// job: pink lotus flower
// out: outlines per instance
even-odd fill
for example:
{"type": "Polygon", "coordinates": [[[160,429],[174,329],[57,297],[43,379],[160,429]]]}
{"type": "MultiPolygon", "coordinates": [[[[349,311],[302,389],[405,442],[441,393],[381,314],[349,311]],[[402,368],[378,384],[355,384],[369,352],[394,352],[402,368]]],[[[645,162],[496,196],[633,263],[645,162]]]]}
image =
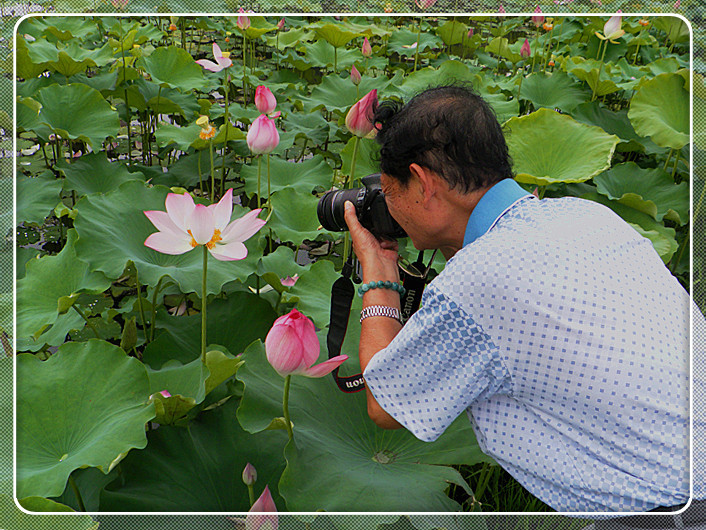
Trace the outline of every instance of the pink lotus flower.
{"type": "Polygon", "coordinates": [[[281,18],[277,25],[276,24],[277,29],[281,31],[284,27],[285,25],[285,19],[283,18],[281,18]]]}
{"type": "Polygon", "coordinates": [[[297,274],[293,275],[295,276],[288,276],[280,280],[282,286],[289,287],[290,287],[294,286],[296,282],[299,278],[297,274]]]}
{"type": "Polygon", "coordinates": [[[242,473],[242,480],[246,486],[250,486],[254,484],[257,480],[257,473],[255,467],[251,463],[247,463],[242,473]]]}
{"type": "Polygon", "coordinates": [[[248,131],[246,138],[247,143],[252,153],[256,155],[261,154],[266,154],[271,152],[276,148],[279,143],[279,135],[274,123],[275,122],[262,113],[251,125],[248,131]]]}
{"type": "Polygon", "coordinates": [[[250,509],[245,521],[245,530],[277,530],[278,526],[278,519],[276,507],[267,485],[262,494],[255,502],[250,509]],[[255,514],[258,512],[269,512],[271,515],[263,515],[255,514]]]}
{"type": "Polygon", "coordinates": [[[232,189],[229,189],[218,203],[207,206],[193,203],[192,195],[171,193],[167,195],[165,203],[166,211],[144,211],[145,215],[159,231],[148,236],[144,243],[148,247],[165,254],[176,255],[185,253],[198,246],[205,246],[213,257],[221,261],[241,260],[247,256],[247,249],[243,243],[252,236],[266,223],[257,217],[261,210],[257,209],[249,212],[240,218],[230,222],[232,211],[232,189]]]}
{"type": "Polygon", "coordinates": [[[362,45],[361,50],[362,55],[366,58],[368,58],[372,56],[372,48],[369,41],[367,37],[365,37],[362,45]]]}
{"type": "Polygon", "coordinates": [[[219,46],[214,42],[212,47],[213,53],[216,63],[206,59],[197,60],[196,63],[200,65],[206,69],[213,72],[218,72],[222,70],[231,66],[232,62],[229,57],[225,56],[222,52],[219,46]]]}
{"type": "Polygon", "coordinates": [[[347,115],[345,121],[346,126],[351,133],[359,137],[364,137],[374,131],[373,117],[378,104],[377,97],[377,90],[374,89],[352,106],[347,115]]]}
{"type": "Polygon", "coordinates": [[[360,83],[362,78],[360,73],[355,66],[354,64],[351,69],[350,78],[351,82],[355,85],[358,86],[360,83]]]}
{"type": "Polygon", "coordinates": [[[596,35],[602,40],[608,40],[615,43],[615,39],[619,38],[626,33],[621,29],[622,19],[621,10],[618,10],[616,15],[612,16],[605,24],[603,30],[603,34],[596,32],[596,35]]]}
{"type": "Polygon", "coordinates": [[[276,99],[270,89],[260,84],[256,89],[255,98],[255,104],[259,112],[263,114],[270,114],[275,110],[277,103],[276,99]]]}
{"type": "Polygon", "coordinates": [[[541,26],[544,23],[545,19],[539,6],[536,6],[536,7],[534,11],[535,15],[531,17],[532,23],[537,27],[541,26]]]}
{"type": "Polygon", "coordinates": [[[467,38],[469,38],[473,37],[474,33],[474,28],[470,28],[467,34],[467,38]]]}
{"type": "Polygon", "coordinates": [[[436,0],[415,0],[415,4],[422,10],[426,10],[432,7],[436,2],[436,0]]]}
{"type": "Polygon", "coordinates": [[[239,14],[236,24],[239,29],[244,30],[248,29],[250,27],[251,23],[249,18],[245,13],[245,11],[241,8],[240,7],[239,14]]]}
{"type": "Polygon", "coordinates": [[[520,50],[520,55],[522,58],[526,58],[530,56],[531,54],[530,44],[527,38],[525,40],[520,50]]]}
{"type": "Polygon", "coordinates": [[[320,347],[313,323],[304,315],[295,308],[289,313],[277,319],[268,333],[265,340],[266,354],[268,361],[279,374],[284,377],[291,375],[302,375],[308,377],[322,377],[328,374],[343,363],[349,357],[345,355],[340,355],[314,366],[313,366],[319,356],[320,347]]]}

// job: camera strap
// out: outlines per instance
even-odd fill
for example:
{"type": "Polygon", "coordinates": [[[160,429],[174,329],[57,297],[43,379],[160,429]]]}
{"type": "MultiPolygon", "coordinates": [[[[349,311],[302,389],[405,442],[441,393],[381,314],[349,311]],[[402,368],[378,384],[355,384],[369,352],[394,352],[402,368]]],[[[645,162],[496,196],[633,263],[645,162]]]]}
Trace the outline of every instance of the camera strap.
{"type": "MultiPolygon", "coordinates": [[[[330,359],[340,355],[346,332],[355,291],[351,277],[354,267],[353,257],[349,258],[342,268],[341,275],[333,284],[331,294],[330,322],[327,337],[327,346],[330,359]]],[[[433,258],[425,269],[423,261],[423,252],[420,253],[416,262],[411,264],[409,272],[405,267],[399,267],[403,285],[406,291],[401,300],[401,314],[403,325],[420,306],[423,291],[433,258]],[[416,271],[424,271],[422,274],[416,271]]],[[[354,393],[365,389],[365,384],[362,373],[351,376],[339,376],[339,367],[333,370],[332,375],[339,389],[346,393],[354,393]]]]}

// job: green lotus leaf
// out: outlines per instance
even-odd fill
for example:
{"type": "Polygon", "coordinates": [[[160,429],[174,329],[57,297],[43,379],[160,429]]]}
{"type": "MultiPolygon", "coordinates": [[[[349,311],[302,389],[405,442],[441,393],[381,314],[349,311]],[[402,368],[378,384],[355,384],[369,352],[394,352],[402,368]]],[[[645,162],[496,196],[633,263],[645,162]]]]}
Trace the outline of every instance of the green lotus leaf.
{"type": "MultiPolygon", "coordinates": [[[[70,311],[59,315],[54,322],[49,327],[36,338],[29,336],[19,336],[19,329],[20,321],[18,320],[18,327],[17,350],[21,352],[37,352],[46,345],[51,346],[59,346],[65,342],[67,334],[71,332],[83,329],[86,324],[85,320],[75,311],[70,311]]],[[[18,303],[18,319],[20,307],[18,303]]]]}
{"type": "MultiPolygon", "coordinates": [[[[11,494],[2,494],[0,497],[0,511],[3,515],[3,522],[4,526],[13,530],[36,530],[38,520],[36,515],[29,515],[18,509],[11,494]]],[[[91,516],[77,514],[71,516],[71,530],[97,530],[100,524],[94,521],[91,516]]],[[[42,524],[54,528],[63,528],[67,522],[67,515],[56,515],[42,514],[41,517],[42,524]]],[[[34,501],[27,498],[30,507],[24,508],[33,512],[40,513],[44,510],[38,510],[35,508],[43,508],[49,506],[39,500],[34,501]]],[[[20,503],[24,506],[25,499],[21,499],[20,503]]],[[[62,510],[50,510],[53,511],[64,511],[62,510]]]]}
{"type": "Polygon", "coordinates": [[[97,467],[107,474],[131,448],[144,448],[146,444],[145,423],[154,416],[154,406],[147,402],[149,384],[144,366],[137,360],[129,357],[117,346],[96,339],[81,343],[67,343],[46,361],[41,361],[30,353],[17,356],[17,498],[33,496],[61,496],[71,471],[84,466],[97,467]]]}
{"type": "Polygon", "coordinates": [[[43,497],[32,496],[21,499],[18,499],[19,504],[26,510],[32,512],[75,512],[75,510],[68,506],[43,497]]]}
{"type": "MultiPolygon", "coordinates": [[[[223,345],[229,352],[240,353],[253,341],[265,337],[277,315],[267,301],[253,294],[246,292],[230,293],[226,299],[218,298],[209,303],[207,310],[207,343],[223,345]]],[[[200,347],[201,315],[181,316],[171,316],[161,313],[157,321],[158,328],[166,330],[147,346],[144,352],[143,360],[155,369],[172,358],[186,364],[199,357],[200,347]]]]}
{"type": "MultiPolygon", "coordinates": [[[[277,157],[270,157],[270,188],[273,193],[287,188],[291,188],[304,195],[310,195],[315,188],[320,187],[327,189],[331,187],[332,175],[332,170],[322,156],[318,155],[312,158],[299,163],[290,162],[277,157]]],[[[244,165],[241,170],[241,176],[245,181],[245,192],[250,196],[257,195],[257,175],[258,171],[257,162],[249,165],[244,165]]],[[[267,163],[263,160],[260,179],[261,196],[267,198],[267,163]]]]}
{"type": "Polygon", "coordinates": [[[436,28],[436,33],[443,41],[447,46],[451,46],[459,44],[468,39],[467,35],[469,30],[467,25],[455,20],[450,20],[436,28]]]}
{"type": "Polygon", "coordinates": [[[194,89],[200,89],[204,87],[205,80],[203,76],[202,67],[196,63],[191,55],[184,49],[174,46],[156,48],[152,54],[139,58],[138,63],[151,77],[154,82],[173,88],[177,88],[184,92],[194,89]]]}
{"type": "Polygon", "coordinates": [[[582,198],[598,202],[608,207],[616,213],[627,222],[635,227],[639,227],[638,232],[649,239],[664,262],[668,263],[678,247],[675,237],[676,231],[672,228],[665,227],[662,223],[654,220],[651,216],[626,205],[619,203],[595,192],[582,195],[582,198]]]}
{"type": "MultiPolygon", "coordinates": [[[[379,158],[379,146],[374,140],[364,138],[358,140],[358,151],[356,156],[355,175],[351,182],[353,187],[360,185],[359,179],[371,174],[381,172],[377,161],[379,158]]],[[[342,174],[349,175],[352,163],[354,147],[356,141],[356,137],[352,137],[341,152],[342,168],[342,174]]]]}
{"type": "Polygon", "coordinates": [[[67,77],[86,71],[86,68],[104,66],[114,61],[112,49],[108,43],[99,49],[89,50],[84,48],[75,41],[68,41],[64,47],[59,47],[57,60],[46,63],[46,66],[67,77]]]}
{"type": "Polygon", "coordinates": [[[205,398],[205,382],[211,373],[198,357],[187,365],[175,360],[169,361],[156,370],[146,366],[150,384],[150,393],[155,403],[155,422],[161,425],[170,425],[175,423],[186,415],[186,413],[205,398]],[[165,390],[170,393],[171,397],[164,397],[158,393],[165,390]]]}
{"type": "Polygon", "coordinates": [[[336,76],[327,76],[312,90],[311,97],[301,97],[304,109],[309,112],[323,107],[330,111],[338,111],[343,114],[347,113],[349,108],[373,89],[378,89],[378,98],[384,92],[390,81],[384,75],[375,78],[364,76],[356,92],[356,86],[351,83],[349,79],[336,76]]]}
{"type": "Polygon", "coordinates": [[[34,131],[38,134],[40,134],[40,128],[50,132],[44,134],[45,138],[51,133],[46,126],[39,124],[39,112],[41,108],[41,104],[37,101],[31,98],[24,98],[18,95],[17,99],[16,112],[15,117],[18,130],[30,130],[34,131]]]}
{"type": "Polygon", "coordinates": [[[522,82],[520,94],[522,98],[530,100],[536,108],[558,108],[568,113],[589,98],[590,94],[583,86],[573,81],[564,72],[557,72],[549,75],[538,73],[529,75],[522,82]]]}
{"type": "Polygon", "coordinates": [[[43,105],[38,116],[39,121],[49,127],[58,135],[65,139],[79,139],[86,142],[97,151],[104,139],[110,136],[114,137],[118,135],[119,129],[119,119],[117,113],[101,95],[98,91],[87,86],[79,84],[57,85],[49,86],[40,90],[36,99],[43,105]]]}
{"type": "Polygon", "coordinates": [[[327,24],[320,27],[313,27],[314,31],[319,38],[325,39],[328,43],[337,48],[343,47],[352,40],[362,35],[360,33],[348,31],[337,24],[327,24]]]}
{"type": "MultiPolygon", "coordinates": [[[[289,397],[290,415],[294,430],[294,443],[288,444],[285,453],[288,464],[280,482],[279,489],[290,511],[315,511],[321,509],[328,511],[455,511],[460,507],[444,494],[449,483],[455,483],[470,492],[460,475],[452,468],[442,466],[453,463],[474,463],[488,459],[478,449],[470,423],[464,414],[433,444],[418,441],[407,430],[383,431],[368,418],[365,394],[345,394],[338,389],[331,377],[322,378],[293,377],[289,397]],[[346,481],[339,480],[345,475],[346,481]]],[[[246,385],[237,418],[247,431],[257,431],[267,426],[272,417],[281,415],[283,385],[284,381],[267,362],[262,343],[254,343],[243,355],[243,364],[236,377],[246,385]]],[[[344,364],[356,365],[358,360],[354,357],[344,364]]],[[[322,348],[320,362],[327,357],[322,348]]]]}
{"type": "Polygon", "coordinates": [[[636,132],[641,135],[650,137],[657,145],[674,149],[680,149],[690,141],[689,130],[690,124],[689,95],[684,86],[684,78],[678,74],[662,74],[642,83],[631,100],[628,116],[636,132]]]}
{"type": "Polygon", "coordinates": [[[303,194],[291,188],[287,188],[273,194],[271,198],[273,212],[267,225],[281,240],[291,242],[298,246],[305,239],[314,240],[321,236],[323,237],[330,236],[330,232],[317,229],[320,225],[316,211],[318,203],[318,198],[310,194],[303,194]]]}
{"type": "Polygon", "coordinates": [[[244,32],[246,37],[251,40],[260,38],[264,34],[276,29],[276,25],[271,24],[265,17],[259,16],[249,16],[251,24],[244,32]]]}
{"type": "Polygon", "coordinates": [[[688,223],[689,197],[689,185],[685,182],[676,185],[671,176],[660,168],[642,169],[633,162],[629,162],[614,166],[609,170],[593,178],[599,193],[649,215],[658,221],[668,219],[680,225],[688,223]]]}
{"type": "Polygon", "coordinates": [[[488,85],[481,85],[478,90],[479,93],[493,109],[499,122],[503,123],[509,119],[518,115],[519,113],[519,101],[516,97],[508,100],[503,91],[491,92],[491,87],[488,85]]]}
{"type": "Polygon", "coordinates": [[[304,113],[302,112],[289,114],[286,119],[286,123],[287,129],[295,133],[297,137],[302,136],[308,140],[312,140],[316,146],[323,144],[329,138],[330,125],[320,113],[304,113]]]}
{"type": "MultiPolygon", "coordinates": [[[[96,468],[92,467],[88,467],[76,470],[72,473],[72,477],[81,495],[85,509],[89,512],[95,512],[99,511],[99,497],[101,490],[118,476],[118,470],[114,468],[111,472],[106,475],[96,468]]],[[[78,501],[71,484],[67,484],[66,488],[61,496],[52,498],[51,500],[61,503],[72,508],[77,511],[81,511],[78,501]]]]}
{"type": "Polygon", "coordinates": [[[16,53],[16,69],[18,77],[25,79],[34,79],[47,69],[46,68],[43,62],[34,60],[29,51],[29,45],[23,37],[19,35],[15,36],[16,53]]]}
{"type": "Polygon", "coordinates": [[[583,124],[566,115],[561,114],[549,109],[543,108],[527,116],[511,118],[504,125],[509,132],[508,145],[510,155],[515,163],[516,181],[542,186],[559,182],[583,182],[609,168],[614,150],[619,141],[618,137],[607,133],[600,128],[583,124]]]}
{"type": "Polygon", "coordinates": [[[391,52],[395,52],[401,56],[414,56],[418,50],[420,54],[424,53],[427,49],[441,48],[443,45],[443,40],[430,32],[425,32],[417,33],[417,31],[411,31],[407,29],[400,29],[392,33],[387,45],[387,49],[391,52]],[[419,46],[415,45],[419,39],[419,46]]]}
{"type": "MultiPolygon", "coordinates": [[[[139,99],[134,99],[129,95],[129,101],[132,107],[141,98],[144,102],[145,108],[150,108],[153,112],[163,114],[179,114],[188,119],[198,116],[200,108],[196,96],[192,94],[185,94],[176,89],[162,86],[155,82],[151,82],[141,77],[136,79],[133,86],[138,89],[140,95],[139,99]]],[[[122,89],[118,89],[115,93],[116,97],[123,98],[122,89]]]]}
{"type": "Polygon", "coordinates": [[[161,122],[155,132],[155,137],[159,146],[164,146],[175,144],[181,151],[187,151],[190,147],[194,146],[198,143],[208,145],[206,141],[200,139],[199,134],[202,129],[199,125],[194,122],[190,123],[188,126],[182,127],[165,122],[161,122]]]}
{"type": "MultiPolygon", "coordinates": [[[[170,190],[162,186],[149,187],[138,181],[128,181],[112,192],[104,195],[92,195],[82,198],[76,205],[77,215],[74,225],[80,237],[76,245],[77,256],[88,263],[92,270],[100,270],[113,279],[120,277],[128,261],[132,261],[138,270],[140,282],[144,285],[156,286],[162,277],[170,276],[184,293],[201,292],[202,270],[202,257],[201,247],[180,255],[170,255],[162,254],[145,246],[144,241],[151,234],[157,231],[144,214],[145,210],[164,210],[166,196],[170,190]]],[[[260,255],[258,248],[259,240],[257,235],[247,241],[248,257],[239,261],[218,261],[210,256],[208,261],[207,288],[209,294],[219,293],[225,283],[235,280],[245,281],[253,270],[260,255]]],[[[232,220],[241,217],[250,210],[234,205],[232,220]]]]}
{"type": "Polygon", "coordinates": [[[44,329],[55,322],[60,313],[59,309],[63,301],[70,299],[73,303],[80,292],[99,293],[105,291],[110,285],[110,281],[101,273],[90,271],[88,266],[77,259],[74,247],[76,239],[76,230],[69,230],[66,245],[57,256],[45,256],[27,263],[25,277],[17,281],[17,332],[19,337],[33,336],[38,337],[44,329]]]}
{"type": "Polygon", "coordinates": [[[58,39],[64,41],[76,38],[84,38],[97,33],[98,30],[94,21],[83,17],[47,17],[33,19],[34,24],[40,29],[43,35],[53,35],[58,39]]]}
{"type": "Polygon", "coordinates": [[[314,32],[307,28],[296,28],[283,32],[279,32],[275,35],[267,36],[265,39],[268,46],[282,50],[302,44],[313,40],[315,36],[314,32]]]}
{"type": "MultiPolygon", "coordinates": [[[[247,488],[241,479],[241,473],[247,463],[251,463],[257,470],[258,479],[255,488],[260,492],[267,484],[280,510],[284,509],[284,504],[278,494],[276,486],[284,466],[283,449],[288,435],[282,430],[267,431],[253,435],[245,432],[233,417],[237,400],[232,399],[214,410],[202,412],[187,428],[163,426],[148,433],[149,445],[144,451],[132,451],[121,463],[122,478],[107,487],[101,494],[100,510],[109,511],[237,512],[246,512],[250,507],[247,488]]],[[[223,530],[232,525],[224,518],[223,530]]]]}
{"type": "Polygon", "coordinates": [[[588,84],[597,97],[603,96],[617,91],[620,89],[611,77],[612,70],[610,64],[606,64],[601,67],[600,61],[593,59],[588,59],[578,56],[573,56],[563,63],[563,68],[569,73],[588,84]]]}
{"type": "Polygon", "coordinates": [[[63,190],[68,191],[76,191],[80,196],[95,193],[108,193],[116,189],[125,182],[132,180],[145,180],[144,174],[137,172],[130,172],[124,162],[114,161],[108,161],[105,151],[83,156],[69,164],[62,161],[56,166],[64,175],[63,190]]]}
{"type": "Polygon", "coordinates": [[[456,81],[456,82],[469,81],[473,78],[473,71],[466,64],[453,60],[449,60],[443,62],[439,68],[428,67],[419,69],[405,78],[402,87],[407,97],[413,96],[431,86],[447,84],[456,81]]]}
{"type": "Polygon", "coordinates": [[[36,177],[28,177],[18,174],[16,181],[17,199],[16,205],[17,219],[21,221],[40,224],[44,223],[45,218],[49,216],[60,199],[60,194],[62,182],[54,176],[53,172],[48,170],[36,177]]]}
{"type": "Polygon", "coordinates": [[[670,42],[674,43],[689,42],[690,36],[690,32],[689,27],[683,19],[673,16],[661,16],[653,18],[653,24],[656,29],[660,29],[666,33],[670,42]]]}
{"type": "Polygon", "coordinates": [[[496,55],[504,58],[514,63],[519,62],[522,58],[520,54],[512,49],[507,38],[501,37],[495,37],[485,48],[485,50],[496,55]]]}
{"type": "Polygon", "coordinates": [[[210,373],[205,383],[205,393],[208,394],[222,383],[234,375],[242,364],[242,360],[238,357],[234,357],[224,352],[217,350],[212,350],[206,352],[206,365],[210,373]]]}

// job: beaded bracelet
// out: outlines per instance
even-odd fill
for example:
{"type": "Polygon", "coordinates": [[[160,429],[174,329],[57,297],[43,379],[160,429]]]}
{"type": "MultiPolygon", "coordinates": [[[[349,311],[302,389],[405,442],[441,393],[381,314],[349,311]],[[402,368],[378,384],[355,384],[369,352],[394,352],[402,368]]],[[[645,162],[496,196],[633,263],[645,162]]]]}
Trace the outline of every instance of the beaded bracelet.
{"type": "Polygon", "coordinates": [[[358,289],[358,295],[362,297],[368,290],[380,288],[391,289],[391,290],[399,292],[400,296],[404,296],[406,290],[401,283],[398,283],[390,281],[374,281],[361,285],[358,289]]]}

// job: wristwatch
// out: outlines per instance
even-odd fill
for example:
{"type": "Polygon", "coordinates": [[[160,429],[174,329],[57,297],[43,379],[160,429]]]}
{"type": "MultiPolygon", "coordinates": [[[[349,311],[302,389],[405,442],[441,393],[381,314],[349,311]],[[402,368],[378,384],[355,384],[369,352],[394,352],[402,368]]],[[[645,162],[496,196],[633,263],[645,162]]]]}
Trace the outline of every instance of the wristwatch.
{"type": "Polygon", "coordinates": [[[380,316],[391,318],[396,320],[402,324],[400,312],[397,308],[381,305],[372,305],[366,307],[361,311],[360,322],[369,317],[380,316]]]}

